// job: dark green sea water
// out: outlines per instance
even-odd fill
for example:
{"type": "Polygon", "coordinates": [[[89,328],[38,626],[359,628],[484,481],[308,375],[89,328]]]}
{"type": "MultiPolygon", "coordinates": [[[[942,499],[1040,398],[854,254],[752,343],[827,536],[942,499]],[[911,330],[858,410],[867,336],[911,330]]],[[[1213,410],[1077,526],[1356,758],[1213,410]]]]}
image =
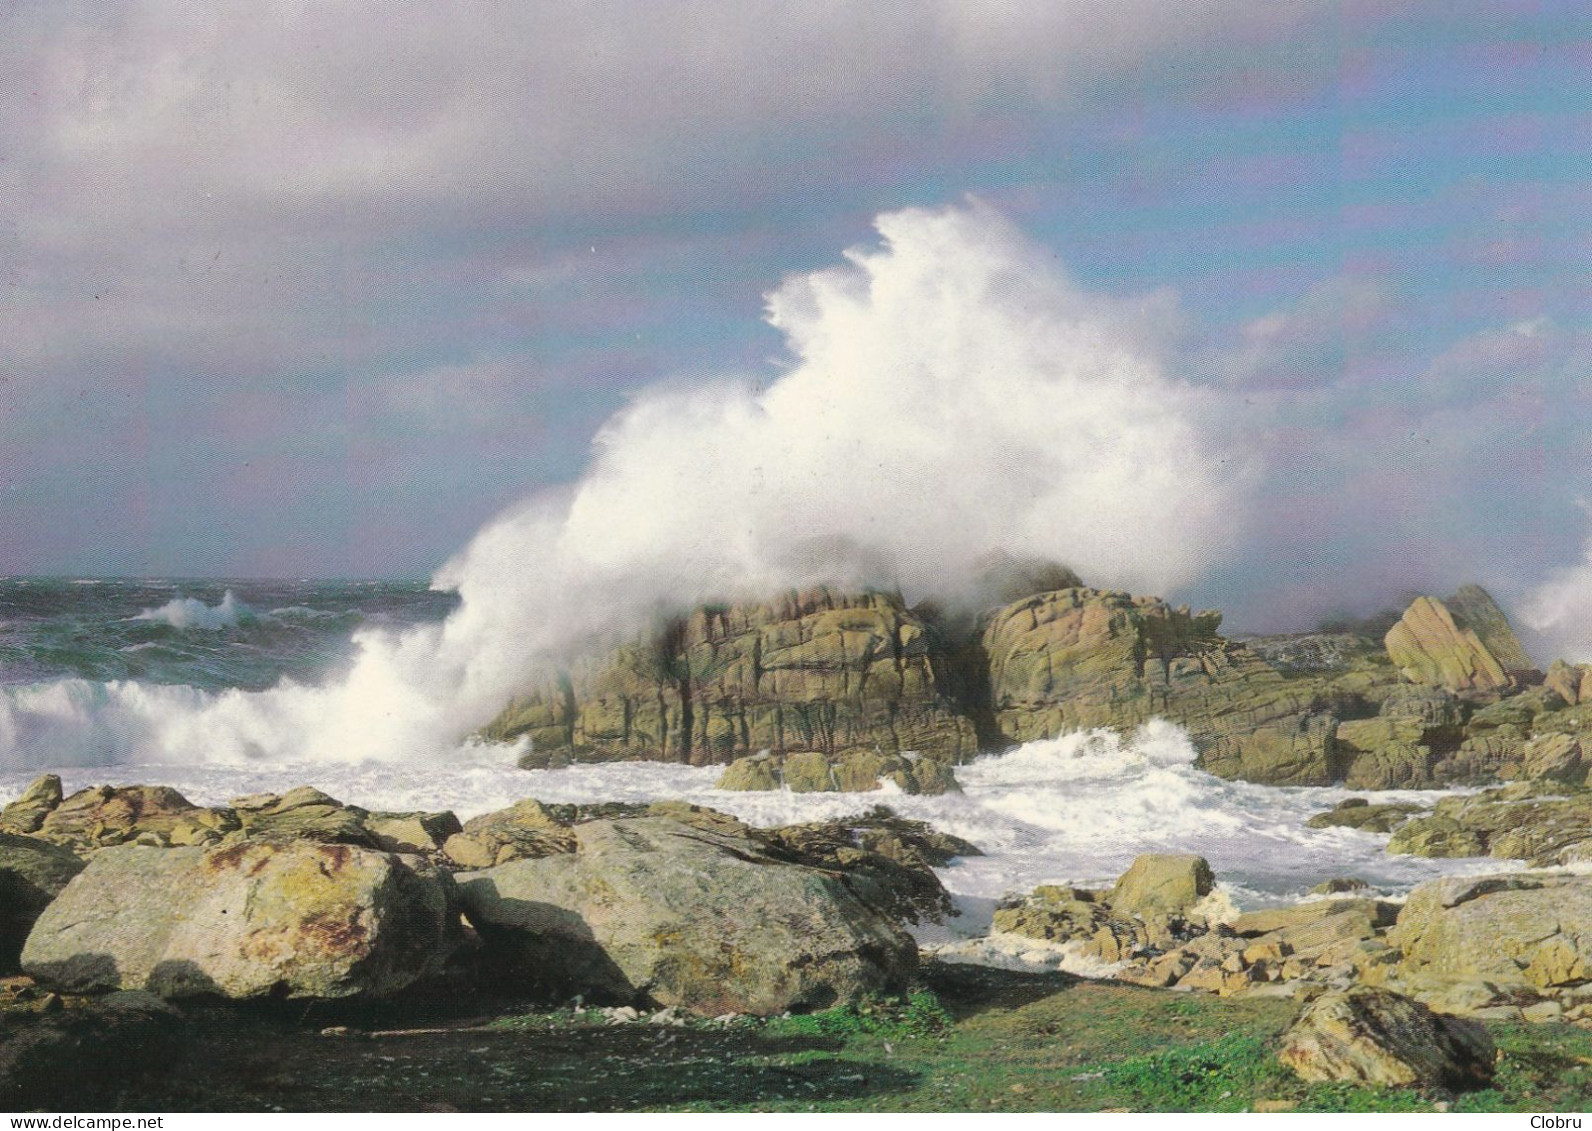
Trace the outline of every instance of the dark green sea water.
{"type": "Polygon", "coordinates": [[[310,685],[344,666],[354,652],[353,634],[362,627],[396,629],[443,619],[458,604],[455,595],[431,591],[425,582],[0,578],[0,685],[34,684],[68,678],[187,685],[209,691],[268,689],[284,677],[310,685]]]}

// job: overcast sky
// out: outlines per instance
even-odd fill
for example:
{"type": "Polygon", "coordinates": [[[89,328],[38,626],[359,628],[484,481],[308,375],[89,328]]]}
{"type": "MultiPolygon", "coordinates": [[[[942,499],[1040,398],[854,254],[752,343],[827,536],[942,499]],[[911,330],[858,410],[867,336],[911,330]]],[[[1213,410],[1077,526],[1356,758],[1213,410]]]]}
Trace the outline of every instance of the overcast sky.
{"type": "Polygon", "coordinates": [[[507,504],[582,475],[594,431],[644,389],[739,377],[772,382],[789,362],[788,342],[764,319],[765,296],[791,277],[836,266],[847,248],[876,242],[874,218],[907,207],[960,207],[969,194],[1013,225],[1085,293],[1133,317],[1135,347],[1169,379],[1210,397],[1253,475],[1222,560],[1177,596],[1230,609],[1229,625],[1280,628],[1474,577],[1521,604],[1550,579],[1573,601],[1592,496],[1592,11],[1583,3],[1225,0],[591,3],[48,3],[0,6],[0,573],[426,577],[507,504]]]}

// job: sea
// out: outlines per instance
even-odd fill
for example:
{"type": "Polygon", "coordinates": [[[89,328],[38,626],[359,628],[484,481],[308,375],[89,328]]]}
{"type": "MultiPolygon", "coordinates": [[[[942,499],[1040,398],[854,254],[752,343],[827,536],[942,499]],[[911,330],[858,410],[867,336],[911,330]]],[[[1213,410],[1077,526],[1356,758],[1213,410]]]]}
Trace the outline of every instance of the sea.
{"type": "MultiPolygon", "coordinates": [[[[919,798],[889,788],[862,794],[745,793],[716,790],[720,769],[642,762],[521,771],[513,749],[464,741],[404,760],[287,757],[216,731],[212,752],[204,728],[268,714],[246,708],[285,699],[301,705],[293,725],[314,728],[315,691],[340,684],[375,642],[446,627],[460,600],[423,582],[0,578],[0,804],[10,800],[41,772],[59,773],[68,791],[102,783],[173,785],[197,804],[222,804],[239,795],[310,784],[347,803],[385,810],[452,809],[462,820],[532,796],[548,802],[644,801],[678,797],[765,826],[856,815],[880,804],[975,843],[983,855],[960,858],[939,871],[962,914],[948,930],[958,938],[986,930],[997,901],[1045,883],[1103,887],[1145,851],[1197,852],[1209,859],[1223,893],[1240,909],[1277,906],[1310,898],[1310,888],[1331,877],[1355,877],[1382,896],[1400,899],[1416,884],[1443,874],[1507,871],[1520,865],[1498,860],[1430,860],[1386,854],[1386,834],[1306,827],[1307,818],[1353,795],[1342,788],[1273,787],[1218,779],[1194,767],[1195,752],[1182,728],[1157,720],[1127,735],[1095,730],[1027,744],[956,768],[961,793],[919,798]]],[[[1375,798],[1433,804],[1444,791],[1396,791],[1375,798]]]]}

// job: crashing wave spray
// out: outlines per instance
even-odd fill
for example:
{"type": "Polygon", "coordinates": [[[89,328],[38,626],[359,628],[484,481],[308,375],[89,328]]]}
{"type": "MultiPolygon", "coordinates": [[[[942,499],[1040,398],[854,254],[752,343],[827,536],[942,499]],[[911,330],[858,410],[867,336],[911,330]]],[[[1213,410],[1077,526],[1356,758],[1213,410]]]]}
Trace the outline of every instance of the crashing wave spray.
{"type": "MultiPolygon", "coordinates": [[[[1193,580],[1231,545],[1245,478],[1216,446],[1203,395],[1162,373],[1145,347],[1136,305],[1089,296],[1055,269],[1051,256],[986,207],[974,203],[950,209],[901,211],[879,217],[880,246],[846,252],[844,266],[789,279],[768,297],[768,318],[786,337],[792,358],[772,384],[721,383],[646,393],[600,430],[589,472],[571,488],[542,495],[489,523],[435,581],[461,594],[461,607],[445,623],[399,634],[361,633],[359,658],[345,679],[318,689],[287,685],[266,693],[229,692],[195,702],[180,689],[104,688],[110,702],[82,709],[116,716],[113,757],[153,761],[266,759],[287,762],[436,756],[491,717],[538,665],[592,637],[633,628],[663,609],[817,583],[892,585],[913,596],[954,596],[990,548],[1069,562],[1090,579],[1159,593],[1193,580]]],[[[0,717],[0,740],[16,755],[17,720],[0,717]]]]}

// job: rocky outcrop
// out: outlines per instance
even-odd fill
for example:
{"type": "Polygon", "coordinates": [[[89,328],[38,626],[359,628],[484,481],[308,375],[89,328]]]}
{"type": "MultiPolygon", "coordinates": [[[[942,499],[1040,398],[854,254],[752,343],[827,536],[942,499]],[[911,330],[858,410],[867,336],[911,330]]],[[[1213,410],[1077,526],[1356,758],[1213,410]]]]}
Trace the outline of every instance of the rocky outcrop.
{"type": "Polygon", "coordinates": [[[259,838],[288,838],[357,845],[385,851],[436,854],[447,838],[461,829],[452,812],[376,812],[345,804],[312,787],[298,787],[283,794],[265,793],[233,799],[227,806],[201,808],[172,787],[95,785],[62,799],[59,778],[49,775],[36,781],[0,815],[0,829],[25,828],[29,835],[86,855],[104,847],[132,843],[155,847],[217,845],[259,838]]]}
{"type": "Polygon", "coordinates": [[[38,918],[22,952],[22,968],[41,980],[74,992],[143,988],[167,998],[208,994],[243,999],[277,994],[314,998],[389,995],[438,970],[451,944],[449,877],[421,859],[308,840],[252,839],[224,846],[160,848],[132,845],[101,849],[38,918]]]}
{"type": "Polygon", "coordinates": [[[1221,615],[1172,608],[1158,598],[1136,598],[1124,593],[1078,588],[1031,597],[994,613],[983,635],[995,721],[1001,734],[1013,741],[1027,741],[1095,727],[1129,728],[1159,716],[1187,726],[1205,768],[1221,776],[1281,784],[1329,784],[1340,775],[1335,753],[1338,703],[1352,694],[1323,680],[1290,678],[1246,647],[1217,635],[1221,615]]]}
{"type": "Polygon", "coordinates": [[[1404,986],[1417,991],[1443,991],[1458,986],[1486,984],[1485,995],[1496,1000],[1502,991],[1524,991],[1525,998],[1562,996],[1580,1014],[1592,996],[1592,877],[1537,873],[1481,877],[1450,877],[1418,886],[1410,895],[1388,939],[1402,954],[1396,973],[1404,986]]]}
{"type": "Polygon", "coordinates": [[[871,792],[889,782],[908,794],[938,794],[961,791],[949,763],[910,752],[896,756],[870,751],[855,751],[832,759],[814,750],[781,755],[765,752],[732,761],[716,784],[716,788],[733,791],[787,790],[791,792],[871,792]]]}
{"type": "Polygon", "coordinates": [[[457,866],[473,869],[487,868],[516,859],[533,858],[574,850],[575,842],[565,822],[559,820],[548,807],[533,798],[527,798],[508,808],[473,818],[443,843],[443,851],[448,860],[457,866]]]}
{"type": "Polygon", "coordinates": [[[39,915],[84,866],[77,856],[65,848],[27,836],[0,833],[0,974],[16,971],[22,946],[39,915]]]}
{"type": "Polygon", "coordinates": [[[1516,688],[1518,674],[1531,666],[1501,611],[1487,594],[1477,586],[1466,586],[1450,600],[1463,611],[1458,618],[1445,602],[1429,597],[1418,597],[1384,638],[1392,664],[1410,681],[1465,694],[1496,695],[1516,688]],[[1480,630],[1469,623],[1464,614],[1475,618],[1480,630]],[[1492,643],[1492,648],[1481,638],[1484,631],[1492,643]]]}
{"type": "Polygon", "coordinates": [[[767,603],[701,607],[685,618],[666,622],[642,639],[580,658],[519,697],[482,732],[493,741],[530,740],[525,765],[548,766],[579,759],[652,758],[700,765],[725,763],[766,749],[777,754],[816,752],[828,759],[856,750],[894,756],[909,751],[946,763],[973,756],[977,745],[971,720],[950,699],[933,632],[893,593],[842,594],[820,588],[767,603]]]}
{"type": "Polygon", "coordinates": [[[58,775],[48,774],[40,777],[27,786],[19,797],[0,810],[0,832],[15,834],[31,834],[38,830],[48,814],[60,805],[63,799],[62,781],[58,775]]]}
{"type": "Polygon", "coordinates": [[[1348,798],[1330,810],[1313,816],[1304,823],[1311,828],[1347,828],[1376,833],[1390,833],[1420,811],[1421,806],[1403,803],[1372,805],[1364,798],[1348,798]]]}
{"type": "Polygon", "coordinates": [[[1076,580],[1068,571],[1021,562],[1009,580],[981,591],[1019,598],[982,614],[903,606],[897,595],[816,590],[770,603],[703,607],[629,643],[584,655],[529,689],[482,732],[492,740],[529,740],[528,767],[624,757],[728,765],[719,787],[733,790],[864,791],[890,786],[930,794],[956,788],[952,767],[977,752],[1099,727],[1125,731],[1158,717],[1187,727],[1203,768],[1219,776],[1280,785],[1344,784],[1368,790],[1527,777],[1583,782],[1592,766],[1578,736],[1592,725],[1592,703],[1580,695],[1587,672],[1561,663],[1547,682],[1535,672],[1498,605],[1476,585],[1445,598],[1419,597],[1400,615],[1361,624],[1345,631],[1231,640],[1219,635],[1220,613],[1194,613],[1154,598],[1076,585],[1035,592],[1033,587],[1076,580]]]}
{"type": "Polygon", "coordinates": [[[1432,857],[1492,856],[1503,859],[1520,859],[1537,866],[1574,863],[1592,859],[1592,790],[1549,783],[1518,783],[1478,794],[1441,798],[1430,815],[1413,818],[1396,829],[1387,848],[1390,853],[1432,857]]]}
{"type": "Polygon", "coordinates": [[[1360,1085],[1471,1088],[1484,1086],[1494,1074],[1498,1051],[1484,1027],[1478,1022],[1439,1014],[1400,994],[1367,986],[1325,994],[1310,1003],[1280,1039],[1277,1058],[1307,1082],[1346,1082],[1360,1085]]]}
{"type": "Polygon", "coordinates": [[[789,862],[723,822],[686,823],[661,816],[599,821],[575,825],[576,852],[521,860],[458,876],[461,901],[500,975],[516,985],[562,1001],[578,994],[625,1004],[648,1002],[713,1015],[734,1012],[763,1014],[827,1006],[902,987],[915,967],[916,947],[895,925],[864,902],[834,873],[789,862]]]}

